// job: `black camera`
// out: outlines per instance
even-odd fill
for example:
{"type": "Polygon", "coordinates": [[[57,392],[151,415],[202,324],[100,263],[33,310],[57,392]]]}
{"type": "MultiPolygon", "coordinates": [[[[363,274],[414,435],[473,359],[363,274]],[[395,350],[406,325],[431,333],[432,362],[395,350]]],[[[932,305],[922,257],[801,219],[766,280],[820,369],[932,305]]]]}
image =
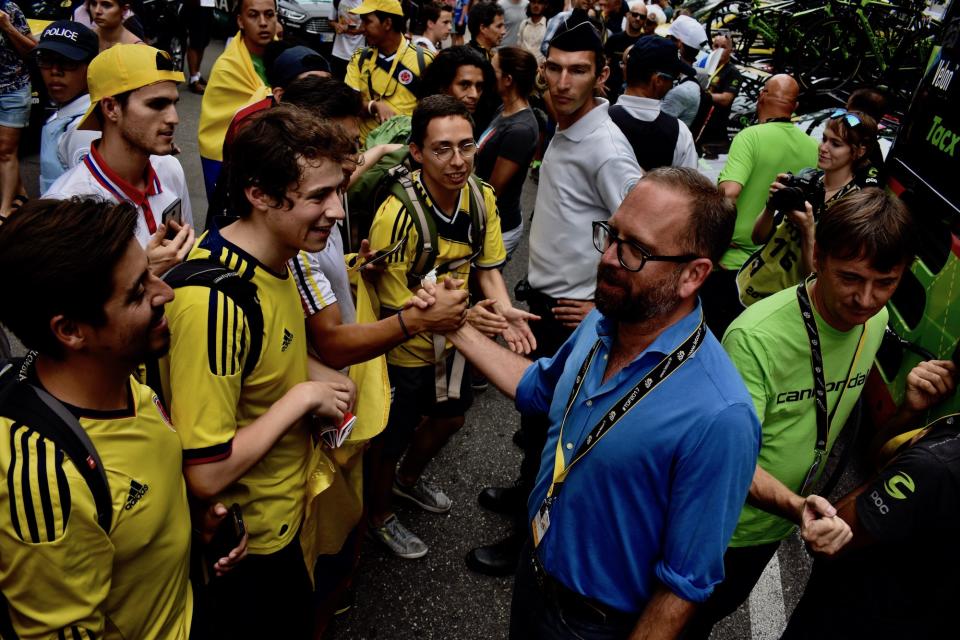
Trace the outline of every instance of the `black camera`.
{"type": "Polygon", "coordinates": [[[767,203],[767,209],[784,213],[791,211],[805,211],[804,202],[810,202],[815,211],[823,205],[824,191],[821,180],[823,172],[817,169],[807,168],[795,175],[788,172],[785,177],[777,180],[786,187],[778,190],[771,195],[767,203]]]}
{"type": "Polygon", "coordinates": [[[517,301],[526,302],[530,299],[533,289],[526,278],[524,278],[517,282],[514,291],[514,296],[517,301]]]}

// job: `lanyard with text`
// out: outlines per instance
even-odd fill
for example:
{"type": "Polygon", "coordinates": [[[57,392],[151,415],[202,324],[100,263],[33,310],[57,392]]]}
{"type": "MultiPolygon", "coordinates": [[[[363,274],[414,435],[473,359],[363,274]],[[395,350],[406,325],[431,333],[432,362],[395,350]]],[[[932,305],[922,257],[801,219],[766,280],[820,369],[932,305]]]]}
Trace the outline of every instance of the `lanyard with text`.
{"type": "Polygon", "coordinates": [[[565,463],[563,452],[563,432],[565,423],[582,387],[591,364],[601,345],[600,339],[596,342],[579,370],[565,408],[559,431],[555,456],[553,480],[546,497],[532,523],[534,544],[538,546],[549,525],[549,509],[559,495],[564,482],[572,467],[584,457],[610,429],[648,394],[693,356],[702,343],[706,330],[701,313],[700,321],[694,331],[672,352],[663,359],[613,406],[593,428],[572,457],[569,465],[565,463]]]}
{"type": "Polygon", "coordinates": [[[807,282],[798,285],[797,295],[803,321],[810,345],[811,363],[814,385],[814,393],[813,397],[815,404],[817,432],[814,453],[814,460],[806,475],[800,491],[800,496],[806,496],[811,489],[812,485],[825,458],[830,426],[834,416],[842,401],[844,392],[849,384],[849,379],[862,350],[866,335],[866,324],[862,325],[861,335],[857,347],[833,410],[828,413],[827,406],[827,391],[824,376],[824,365],[818,329],[807,289],[807,282]]]}

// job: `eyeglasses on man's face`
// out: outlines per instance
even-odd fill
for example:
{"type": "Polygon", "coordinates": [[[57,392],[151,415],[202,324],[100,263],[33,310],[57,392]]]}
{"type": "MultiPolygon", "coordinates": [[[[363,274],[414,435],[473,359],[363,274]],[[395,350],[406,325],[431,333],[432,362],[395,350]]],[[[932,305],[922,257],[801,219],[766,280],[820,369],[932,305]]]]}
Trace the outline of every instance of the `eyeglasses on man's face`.
{"type": "Polygon", "coordinates": [[[679,263],[685,263],[694,260],[699,256],[691,254],[668,256],[653,255],[638,243],[632,240],[620,238],[615,231],[608,223],[596,220],[593,224],[593,242],[595,247],[600,253],[604,253],[614,242],[617,246],[617,255],[620,265],[627,270],[633,272],[640,272],[648,261],[653,261],[679,263]]]}
{"type": "Polygon", "coordinates": [[[455,151],[459,154],[462,159],[467,160],[473,157],[477,151],[477,147],[476,142],[465,142],[457,146],[443,146],[430,151],[440,162],[449,162],[453,157],[455,151]]]}

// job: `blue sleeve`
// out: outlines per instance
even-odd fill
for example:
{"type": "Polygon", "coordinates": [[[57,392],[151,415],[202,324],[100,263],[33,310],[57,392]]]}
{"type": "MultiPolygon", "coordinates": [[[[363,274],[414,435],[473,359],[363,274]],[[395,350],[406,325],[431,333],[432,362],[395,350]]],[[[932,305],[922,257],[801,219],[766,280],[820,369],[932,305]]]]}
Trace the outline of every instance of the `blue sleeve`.
{"type": "MultiPolygon", "coordinates": [[[[548,415],[557,384],[565,369],[567,361],[577,342],[578,336],[589,326],[594,331],[599,313],[595,309],[581,322],[573,333],[551,358],[543,357],[534,362],[524,373],[517,387],[515,403],[518,412],[527,415],[548,415]]],[[[582,361],[577,361],[576,366],[580,365],[582,361]]]]}
{"type": "Polygon", "coordinates": [[[761,440],[760,424],[755,412],[747,403],[737,403],[718,413],[709,424],[693,432],[696,437],[675,462],[663,555],[656,567],[657,578],[679,597],[692,602],[704,602],[724,576],[723,556],[741,513],[755,469],[761,440]]]}

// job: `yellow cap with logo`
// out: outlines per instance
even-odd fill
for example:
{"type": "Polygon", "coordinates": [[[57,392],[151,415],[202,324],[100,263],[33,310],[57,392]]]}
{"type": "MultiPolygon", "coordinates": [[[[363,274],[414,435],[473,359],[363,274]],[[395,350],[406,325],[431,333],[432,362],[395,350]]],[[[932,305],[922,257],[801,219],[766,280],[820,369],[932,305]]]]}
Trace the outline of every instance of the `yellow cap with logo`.
{"type": "Polygon", "coordinates": [[[372,13],[377,11],[400,16],[404,15],[400,2],[397,0],[363,0],[362,5],[350,10],[350,13],[360,15],[372,13]]]}
{"type": "Polygon", "coordinates": [[[93,115],[99,102],[103,97],[114,96],[163,81],[184,82],[184,74],[176,70],[169,53],[144,44],[118,44],[98,54],[90,63],[87,72],[87,80],[91,102],[78,127],[79,129],[100,130],[102,126],[98,116],[93,115]]]}

